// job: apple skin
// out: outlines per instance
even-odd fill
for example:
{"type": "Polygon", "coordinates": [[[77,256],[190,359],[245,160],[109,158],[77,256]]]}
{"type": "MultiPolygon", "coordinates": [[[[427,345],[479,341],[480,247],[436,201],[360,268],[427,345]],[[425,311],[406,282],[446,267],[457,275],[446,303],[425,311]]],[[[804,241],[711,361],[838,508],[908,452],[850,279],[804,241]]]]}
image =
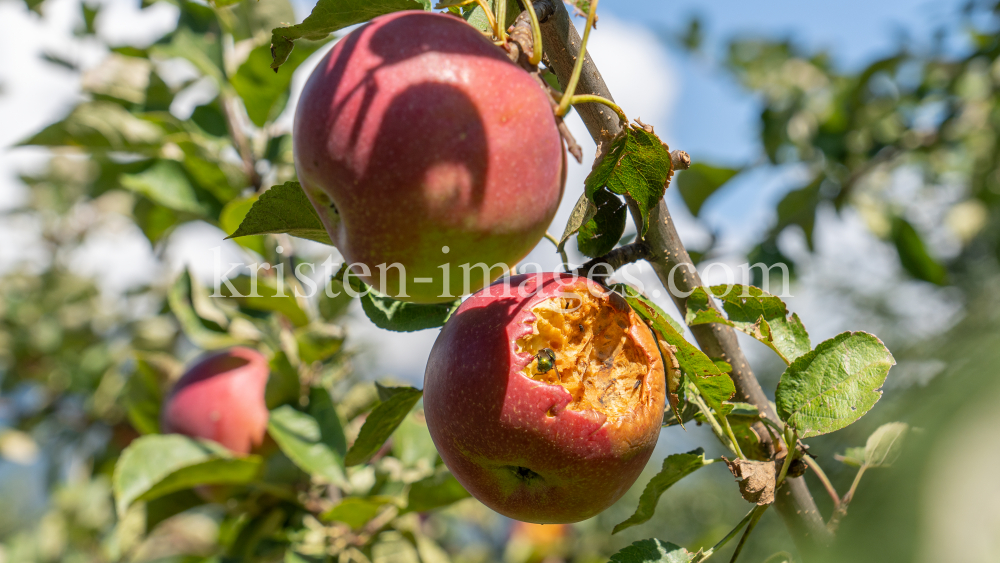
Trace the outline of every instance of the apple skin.
{"type": "Polygon", "coordinates": [[[549,227],[561,199],[565,170],[564,153],[549,97],[528,73],[510,62],[502,51],[474,28],[455,16],[408,10],[378,17],[344,37],[322,60],[305,85],[296,110],[293,137],[297,177],[346,263],[365,264],[354,269],[361,279],[393,298],[420,303],[446,302],[481,288],[502,274],[498,266],[485,281],[480,269],[472,269],[467,290],[461,264],[514,265],[530,252],[549,227]],[[405,287],[401,287],[400,271],[393,263],[405,268],[405,287]],[[448,264],[447,284],[442,265],[448,264]]]}
{"type": "MultiPolygon", "coordinates": [[[[455,477],[472,495],[497,512],[518,520],[537,523],[571,523],[594,516],[618,500],[637,479],[655,447],[663,417],[665,384],[662,360],[650,330],[638,319],[629,326],[628,333],[641,348],[650,367],[641,381],[648,392],[634,410],[613,420],[597,410],[567,410],[572,397],[564,387],[531,379],[521,371],[534,359],[530,352],[518,350],[517,339],[534,332],[535,315],[531,310],[537,303],[573,288],[606,292],[592,280],[557,273],[511,276],[507,297],[501,280],[467,299],[443,328],[431,351],[425,374],[423,402],[427,425],[440,455],[455,477]],[[518,468],[527,468],[536,475],[526,480],[518,468]],[[517,293],[522,283],[526,293],[517,293]]],[[[622,299],[611,293],[611,304],[619,311],[628,310],[630,319],[637,319],[622,299]]]]}
{"type": "Polygon", "coordinates": [[[269,415],[264,396],[270,370],[267,359],[257,351],[243,347],[236,347],[206,356],[187,370],[174,386],[164,403],[161,413],[161,431],[216,441],[237,454],[248,454],[264,442],[269,415]]]}

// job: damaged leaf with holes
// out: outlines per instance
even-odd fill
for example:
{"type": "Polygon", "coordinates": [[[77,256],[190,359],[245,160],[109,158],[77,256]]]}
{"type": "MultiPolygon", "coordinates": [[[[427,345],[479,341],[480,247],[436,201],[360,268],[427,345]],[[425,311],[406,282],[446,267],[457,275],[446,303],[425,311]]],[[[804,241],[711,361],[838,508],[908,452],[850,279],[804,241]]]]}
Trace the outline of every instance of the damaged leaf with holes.
{"type": "Polygon", "coordinates": [[[612,143],[608,151],[587,178],[585,183],[586,195],[597,205],[596,194],[603,188],[614,194],[625,196],[636,205],[642,220],[640,236],[644,235],[648,226],[650,211],[658,205],[665,192],[667,183],[672,173],[672,162],[669,149],[652,130],[633,123],[624,130],[612,143]]]}

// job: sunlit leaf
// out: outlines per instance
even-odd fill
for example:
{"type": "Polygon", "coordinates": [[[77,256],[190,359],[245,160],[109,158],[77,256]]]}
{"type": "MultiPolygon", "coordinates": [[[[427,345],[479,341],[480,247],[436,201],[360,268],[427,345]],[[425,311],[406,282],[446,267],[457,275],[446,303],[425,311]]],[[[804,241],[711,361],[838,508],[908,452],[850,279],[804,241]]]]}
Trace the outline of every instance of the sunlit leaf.
{"type": "MultiPolygon", "coordinates": [[[[296,410],[287,404],[272,411],[268,424],[268,432],[282,450],[295,464],[308,473],[329,483],[338,484],[344,483],[343,458],[346,442],[339,421],[335,424],[327,424],[325,429],[313,415],[296,410]]],[[[326,420],[335,420],[336,414],[334,410],[332,417],[327,413],[326,420]]]]}
{"type": "Polygon", "coordinates": [[[411,485],[408,494],[406,512],[424,512],[450,505],[471,496],[449,471],[442,466],[435,474],[411,485]]]}
{"type": "Polygon", "coordinates": [[[293,48],[293,40],[304,39],[315,41],[325,39],[332,33],[343,28],[370,20],[380,15],[403,10],[425,10],[425,5],[414,0],[319,0],[310,14],[302,23],[287,27],[274,28],[272,35],[271,50],[273,57],[271,68],[277,69],[287,60],[293,48]]]}
{"type": "Polygon", "coordinates": [[[283,65],[276,71],[270,67],[271,55],[270,45],[263,45],[253,50],[231,79],[231,83],[243,101],[249,118],[256,126],[261,127],[278,116],[287,102],[289,88],[294,70],[314,52],[322,46],[323,42],[310,42],[300,41],[283,65]]]}
{"type": "Polygon", "coordinates": [[[881,388],[895,360],[883,343],[876,336],[863,332],[845,332],[818,345],[816,349],[798,358],[785,370],[778,384],[775,399],[779,418],[798,431],[799,436],[804,438],[828,433],[850,425],[870,410],[882,395],[881,388]]]}
{"type": "Polygon", "coordinates": [[[358,529],[375,517],[384,506],[393,504],[393,498],[385,496],[374,496],[370,497],[349,497],[342,500],[338,505],[327,511],[320,516],[324,521],[338,521],[348,524],[351,528],[358,529]]]}
{"type": "Polygon", "coordinates": [[[656,539],[647,539],[635,542],[611,556],[610,563],[691,563],[698,554],[689,552],[685,549],[672,543],[666,542],[656,539]]]}
{"type": "Polygon", "coordinates": [[[287,182],[283,184],[274,186],[262,194],[247,213],[238,229],[226,238],[233,238],[254,235],[284,233],[330,245],[333,244],[320,218],[298,182],[287,182]]]}
{"type": "Polygon", "coordinates": [[[203,484],[243,484],[251,481],[257,476],[261,467],[261,459],[256,456],[235,458],[221,446],[200,442],[184,436],[173,434],[169,435],[150,435],[137,438],[124,451],[116,464],[113,479],[113,487],[118,514],[123,515],[130,505],[137,501],[150,500],[177,491],[203,484]]]}
{"type": "Polygon", "coordinates": [[[48,126],[40,132],[19,144],[24,145],[55,146],[69,146],[120,151],[141,151],[158,150],[163,138],[163,131],[154,124],[133,115],[117,103],[102,101],[94,101],[79,105],[63,120],[48,126]]]}
{"type": "Polygon", "coordinates": [[[703,449],[699,448],[688,453],[672,454],[664,459],[660,472],[651,479],[644,489],[640,497],[638,507],[632,516],[615,526],[612,533],[617,533],[630,527],[644,523],[651,519],[662,494],[681,479],[713,461],[705,459],[703,449]]]}
{"type": "Polygon", "coordinates": [[[612,143],[607,153],[586,179],[586,194],[593,202],[596,193],[602,188],[606,188],[613,193],[626,196],[635,201],[641,214],[643,226],[641,235],[645,234],[650,210],[657,206],[665,191],[667,182],[672,170],[672,163],[669,150],[655,134],[635,124],[625,129],[612,143]]]}
{"type": "Polygon", "coordinates": [[[719,323],[731,326],[753,337],[773,349],[787,364],[812,349],[808,333],[796,314],[789,316],[785,304],[781,299],[753,286],[735,285],[718,285],[708,288],[697,288],[688,298],[686,321],[691,326],[709,323],[719,323]],[[712,305],[708,293],[721,300],[727,317],[722,316],[712,305]]]}
{"type": "Polygon", "coordinates": [[[397,428],[413,407],[422,398],[422,390],[410,388],[396,393],[387,400],[378,404],[368,416],[361,430],[357,439],[345,456],[345,466],[351,466],[364,463],[374,456],[397,428]]]}
{"type": "Polygon", "coordinates": [[[683,337],[680,326],[656,305],[633,289],[623,284],[618,284],[611,288],[623,296],[636,313],[652,328],[657,337],[676,349],[674,353],[681,369],[690,380],[699,390],[709,407],[719,410],[723,402],[729,400],[735,392],[735,387],[730,377],[721,371],[714,361],[683,337]]]}

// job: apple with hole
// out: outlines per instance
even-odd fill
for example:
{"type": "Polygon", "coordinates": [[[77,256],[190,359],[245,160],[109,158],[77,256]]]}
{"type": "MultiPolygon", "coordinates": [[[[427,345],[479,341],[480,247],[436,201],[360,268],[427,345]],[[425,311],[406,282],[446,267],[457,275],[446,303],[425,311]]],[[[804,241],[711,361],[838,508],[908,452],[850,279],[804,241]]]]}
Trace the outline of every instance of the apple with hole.
{"type": "Polygon", "coordinates": [[[665,368],[653,334],[620,296],[584,277],[549,273],[514,276],[497,282],[468,298],[443,328],[432,349],[425,373],[423,402],[428,428],[440,455],[455,477],[472,495],[497,512],[518,520],[537,523],[571,523],[594,516],[618,500],[636,480],[656,446],[665,404],[665,368]]]}
{"type": "Polygon", "coordinates": [[[293,143],[297,177],[337,248],[363,281],[396,299],[421,303],[445,302],[480,289],[502,273],[501,267],[483,273],[483,267],[514,266],[537,244],[550,224],[561,199],[565,173],[564,151],[548,95],[528,73],[508,60],[504,52],[474,28],[455,16],[406,10],[379,17],[342,38],[322,60],[305,85],[295,113],[293,143]]]}
{"type": "Polygon", "coordinates": [[[185,372],[176,383],[165,400],[161,413],[161,430],[165,433],[176,433],[217,442],[237,454],[248,454],[263,444],[267,428],[269,413],[265,401],[265,390],[270,372],[268,361],[261,353],[247,347],[235,347],[203,357],[185,372]]]}

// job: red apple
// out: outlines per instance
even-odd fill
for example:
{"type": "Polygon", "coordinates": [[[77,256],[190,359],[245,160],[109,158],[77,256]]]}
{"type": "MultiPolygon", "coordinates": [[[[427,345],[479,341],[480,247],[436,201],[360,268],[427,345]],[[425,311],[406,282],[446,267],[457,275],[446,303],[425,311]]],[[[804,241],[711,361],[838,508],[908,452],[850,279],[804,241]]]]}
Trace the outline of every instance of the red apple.
{"type": "Polygon", "coordinates": [[[513,266],[540,241],[557,210],[563,187],[564,153],[548,96],[528,73],[508,60],[502,50],[460,18],[441,14],[405,11],[379,17],[344,37],[323,59],[307,81],[296,109],[293,139],[297,176],[337,248],[349,263],[362,263],[354,271],[367,283],[396,298],[414,302],[442,302],[479,289],[502,274],[499,266],[485,276],[476,264],[513,266]],[[463,263],[473,268],[466,276],[463,263]]]}
{"type": "Polygon", "coordinates": [[[269,415],[265,402],[265,389],[269,375],[268,360],[257,351],[243,347],[235,347],[206,357],[188,369],[175,385],[166,399],[161,412],[161,430],[165,433],[175,433],[216,441],[237,454],[247,454],[262,444],[265,436],[269,415]]]}
{"type": "Polygon", "coordinates": [[[514,275],[507,284],[501,280],[467,299],[443,328],[431,352],[425,373],[423,402],[428,429],[443,460],[462,485],[475,497],[495,511],[515,519],[537,523],[569,523],[592,517],[618,500],[638,477],[656,445],[664,410],[665,382],[663,361],[652,333],[620,296],[585,278],[564,274],[514,275]]]}

